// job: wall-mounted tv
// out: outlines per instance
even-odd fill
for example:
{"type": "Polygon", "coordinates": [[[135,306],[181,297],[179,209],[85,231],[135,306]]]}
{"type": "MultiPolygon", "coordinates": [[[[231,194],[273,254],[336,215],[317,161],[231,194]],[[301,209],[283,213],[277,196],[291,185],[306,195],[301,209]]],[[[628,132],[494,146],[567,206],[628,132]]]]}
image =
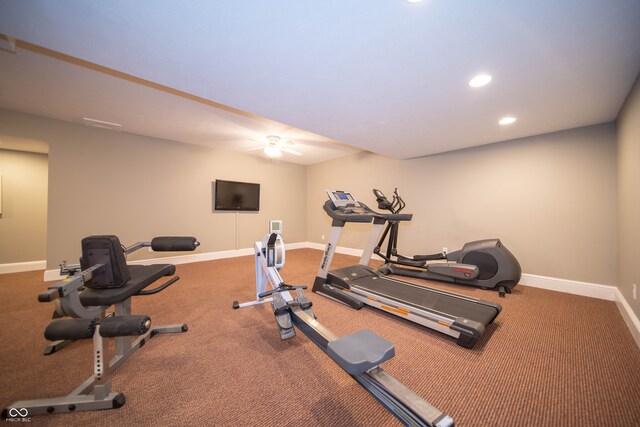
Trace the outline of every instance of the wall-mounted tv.
{"type": "Polygon", "coordinates": [[[222,180],[216,180],[214,188],[214,209],[228,211],[259,211],[260,193],[260,184],[254,183],[250,183],[222,180]]]}

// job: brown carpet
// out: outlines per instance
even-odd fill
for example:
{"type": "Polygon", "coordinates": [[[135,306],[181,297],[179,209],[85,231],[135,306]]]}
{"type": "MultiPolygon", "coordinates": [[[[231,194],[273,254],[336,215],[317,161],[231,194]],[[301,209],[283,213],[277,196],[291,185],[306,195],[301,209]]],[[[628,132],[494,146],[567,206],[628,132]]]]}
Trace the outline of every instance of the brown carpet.
{"type": "MultiPolygon", "coordinates": [[[[190,329],[186,334],[156,336],[113,375],[113,390],[125,392],[127,403],[117,410],[38,417],[31,418],[34,425],[235,426],[380,426],[400,423],[302,334],[288,341],[280,341],[269,305],[232,310],[232,300],[246,301],[254,298],[253,256],[177,266],[182,280],[158,295],[134,298],[134,314],[149,314],[156,325],[186,322],[190,329]]],[[[396,343],[396,357],[383,365],[385,370],[442,411],[451,415],[459,426],[597,426],[640,426],[640,353],[613,302],[520,286],[503,300],[494,292],[432,282],[433,286],[501,303],[504,309],[474,350],[457,346],[454,339],[373,309],[356,311],[308,291],[319,321],[341,336],[367,328],[396,343]]],[[[51,314],[52,304],[36,303],[36,295],[47,286],[42,281],[42,271],[0,275],[0,298],[3,302],[0,318],[0,402],[3,407],[17,400],[65,395],[91,374],[91,342],[77,342],[50,357],[40,354],[47,343],[42,334],[51,314]]],[[[312,284],[322,252],[303,248],[289,251],[282,277],[290,284],[312,284]]],[[[335,255],[334,269],[357,261],[352,257],[335,255]]]]}

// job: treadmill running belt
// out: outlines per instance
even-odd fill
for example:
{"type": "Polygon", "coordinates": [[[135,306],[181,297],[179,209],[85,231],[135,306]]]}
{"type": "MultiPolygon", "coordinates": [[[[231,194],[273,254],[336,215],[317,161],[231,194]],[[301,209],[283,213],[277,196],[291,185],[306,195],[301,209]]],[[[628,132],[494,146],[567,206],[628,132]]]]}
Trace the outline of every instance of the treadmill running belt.
{"type": "Polygon", "coordinates": [[[338,278],[345,277],[349,278],[348,282],[352,288],[357,288],[396,300],[410,306],[427,309],[455,318],[461,317],[478,322],[484,325],[490,324],[500,312],[499,308],[477,300],[467,297],[430,289],[425,287],[391,279],[386,277],[381,277],[368,268],[357,265],[333,271],[330,273],[338,278]]]}

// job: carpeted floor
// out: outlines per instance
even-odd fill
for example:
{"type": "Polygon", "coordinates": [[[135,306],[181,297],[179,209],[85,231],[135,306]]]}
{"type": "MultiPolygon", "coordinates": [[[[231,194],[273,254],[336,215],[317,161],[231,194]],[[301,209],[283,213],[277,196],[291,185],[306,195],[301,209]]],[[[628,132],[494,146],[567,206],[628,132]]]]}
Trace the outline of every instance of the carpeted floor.
{"type": "MultiPolygon", "coordinates": [[[[269,305],[232,310],[232,300],[246,301],[254,298],[253,256],[176,266],[182,280],[160,294],[134,299],[134,313],[150,315],[156,325],[186,322],[190,329],[186,334],[156,336],[113,375],[113,391],[124,391],[128,402],[119,410],[37,417],[30,419],[33,425],[240,426],[369,426],[398,425],[398,421],[302,334],[288,341],[280,341],[269,305]]],[[[319,321],[340,336],[368,328],[395,343],[397,356],[383,365],[384,369],[432,404],[455,419],[457,426],[640,426],[640,353],[613,302],[520,286],[504,300],[493,292],[433,282],[429,285],[501,303],[504,309],[474,350],[458,346],[452,338],[372,309],[354,310],[308,291],[319,321]]],[[[17,400],[65,395],[91,374],[91,342],[77,342],[50,357],[41,355],[46,342],[42,333],[51,316],[52,304],[37,303],[36,295],[45,288],[42,271],[0,275],[0,300],[4,301],[0,316],[0,403],[3,407],[17,400]]],[[[302,249],[289,251],[282,277],[290,284],[312,284],[321,256],[320,250],[302,249]]],[[[334,269],[357,262],[353,257],[335,255],[334,269]]]]}

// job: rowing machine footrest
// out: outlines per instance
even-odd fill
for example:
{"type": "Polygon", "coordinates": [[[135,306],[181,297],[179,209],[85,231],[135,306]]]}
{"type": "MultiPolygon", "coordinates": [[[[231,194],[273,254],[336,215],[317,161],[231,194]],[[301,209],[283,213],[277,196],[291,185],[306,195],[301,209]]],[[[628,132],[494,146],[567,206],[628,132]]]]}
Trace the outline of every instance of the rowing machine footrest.
{"type": "Polygon", "coordinates": [[[272,302],[272,308],[274,313],[279,334],[282,340],[290,339],[296,335],[293,325],[288,304],[279,293],[275,293],[272,302]]]}
{"type": "Polygon", "coordinates": [[[378,366],[385,361],[390,359],[395,356],[395,351],[394,344],[369,330],[363,330],[356,333],[342,337],[336,340],[329,342],[327,348],[327,354],[342,368],[351,375],[358,375],[378,366]]]}

